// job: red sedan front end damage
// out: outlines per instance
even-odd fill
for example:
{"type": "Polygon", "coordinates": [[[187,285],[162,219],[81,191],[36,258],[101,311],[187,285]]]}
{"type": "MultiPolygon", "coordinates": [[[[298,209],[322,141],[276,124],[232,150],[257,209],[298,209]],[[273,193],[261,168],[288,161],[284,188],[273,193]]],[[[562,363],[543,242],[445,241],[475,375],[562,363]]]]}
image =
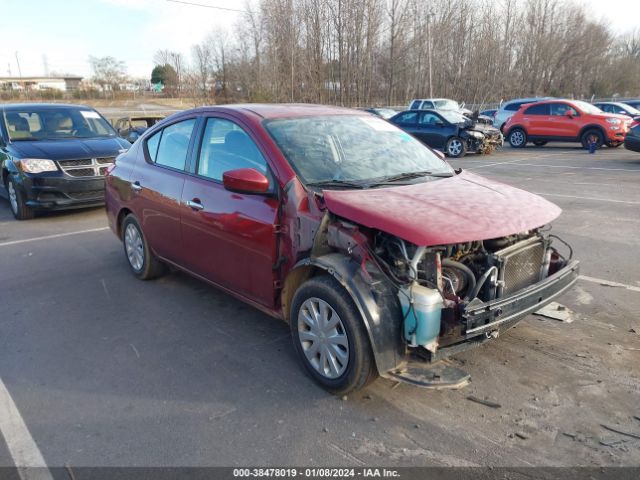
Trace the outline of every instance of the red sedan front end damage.
{"type": "MultiPolygon", "coordinates": [[[[381,375],[402,379],[402,373],[414,354],[430,362],[481,344],[498,336],[527,315],[539,309],[570,288],[578,278],[579,264],[568,254],[562,254],[557,247],[565,242],[542,229],[562,211],[553,204],[536,195],[465,172],[450,178],[415,185],[363,191],[349,190],[322,192],[327,211],[323,229],[318,230],[315,247],[322,246],[351,259],[363,281],[356,289],[367,288],[378,294],[383,284],[396,293],[400,321],[384,320],[399,325],[395,333],[404,343],[398,349],[394,342],[380,349],[402,352],[385,365],[388,369],[379,370],[381,375]]],[[[347,285],[356,272],[352,271],[340,280],[347,285]]],[[[417,383],[415,372],[411,370],[411,383],[417,383]]],[[[443,385],[438,382],[424,381],[424,385],[443,385]]]]}

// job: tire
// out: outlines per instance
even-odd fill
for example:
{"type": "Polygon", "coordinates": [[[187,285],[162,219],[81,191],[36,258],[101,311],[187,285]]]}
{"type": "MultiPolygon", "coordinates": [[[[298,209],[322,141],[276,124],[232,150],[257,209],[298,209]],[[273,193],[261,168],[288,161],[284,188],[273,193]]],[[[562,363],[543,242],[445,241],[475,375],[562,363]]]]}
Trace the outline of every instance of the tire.
{"type": "Polygon", "coordinates": [[[124,219],[122,226],[122,238],[125,256],[130,267],[134,275],[142,280],[149,280],[161,276],[165,271],[165,265],[159,260],[155,256],[151,251],[138,222],[134,215],[130,214],[124,219]]]}
{"type": "Polygon", "coordinates": [[[586,149],[590,149],[589,148],[590,143],[595,142],[597,149],[601,148],[604,143],[604,137],[601,131],[597,129],[589,129],[582,134],[581,139],[582,146],[586,149]]]}
{"type": "Polygon", "coordinates": [[[508,140],[512,148],[525,148],[527,141],[527,137],[526,133],[523,129],[519,128],[515,128],[510,131],[508,135],[508,140]]]}
{"type": "Polygon", "coordinates": [[[467,152],[467,148],[465,143],[460,137],[454,136],[449,139],[446,144],[445,149],[445,154],[449,157],[456,158],[460,158],[464,156],[467,152]]]}
{"type": "Polygon", "coordinates": [[[536,146],[543,146],[547,144],[549,142],[542,140],[537,140],[532,143],[536,146]]]}
{"type": "Polygon", "coordinates": [[[25,198],[23,192],[15,184],[10,175],[6,178],[5,185],[9,198],[9,202],[12,213],[17,220],[26,220],[34,218],[35,213],[34,210],[25,203],[25,198]]]}
{"type": "Polygon", "coordinates": [[[292,303],[290,326],[294,348],[307,373],[320,385],[332,394],[341,395],[360,389],[377,377],[372,351],[367,332],[360,314],[346,290],[332,277],[325,275],[308,279],[295,293],[292,303]],[[317,320],[326,325],[331,322],[336,324],[330,329],[315,326],[317,320]]]}

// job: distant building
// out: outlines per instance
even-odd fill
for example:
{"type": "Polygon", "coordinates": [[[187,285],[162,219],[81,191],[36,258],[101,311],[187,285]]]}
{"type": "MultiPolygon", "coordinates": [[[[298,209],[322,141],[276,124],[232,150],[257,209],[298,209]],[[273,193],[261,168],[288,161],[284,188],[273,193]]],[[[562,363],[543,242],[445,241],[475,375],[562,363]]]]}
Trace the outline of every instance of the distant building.
{"type": "Polygon", "coordinates": [[[73,91],[78,89],[83,77],[69,76],[63,77],[0,77],[0,90],[16,90],[21,91],[44,90],[73,91]]]}

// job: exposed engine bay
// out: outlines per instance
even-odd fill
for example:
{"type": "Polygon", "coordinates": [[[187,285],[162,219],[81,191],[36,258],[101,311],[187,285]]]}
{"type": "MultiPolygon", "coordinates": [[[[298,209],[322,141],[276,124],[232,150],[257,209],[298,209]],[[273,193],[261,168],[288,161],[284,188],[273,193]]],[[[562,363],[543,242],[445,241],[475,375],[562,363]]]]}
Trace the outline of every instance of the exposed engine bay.
{"type": "Polygon", "coordinates": [[[571,248],[564,241],[541,228],[504,237],[449,245],[421,247],[384,232],[364,232],[354,225],[342,221],[328,225],[328,244],[339,248],[366,265],[373,264],[396,288],[404,317],[402,335],[407,345],[428,355],[434,354],[440,347],[466,341],[475,336],[497,336],[500,329],[491,327],[495,318],[465,319],[465,310],[513,296],[533,285],[537,284],[565,267],[572,256],[571,248]],[[569,252],[566,258],[551,244],[556,241],[564,245],[569,252]]]}
{"type": "Polygon", "coordinates": [[[378,233],[374,250],[377,259],[382,262],[400,285],[405,285],[414,281],[421,285],[438,290],[445,299],[457,302],[469,302],[476,298],[486,302],[501,297],[505,294],[523,288],[540,280],[561,268],[565,262],[556,249],[551,246],[551,236],[545,237],[539,230],[496,239],[425,248],[421,253],[417,247],[385,233],[378,233]],[[416,254],[423,256],[416,261],[416,254]]]}

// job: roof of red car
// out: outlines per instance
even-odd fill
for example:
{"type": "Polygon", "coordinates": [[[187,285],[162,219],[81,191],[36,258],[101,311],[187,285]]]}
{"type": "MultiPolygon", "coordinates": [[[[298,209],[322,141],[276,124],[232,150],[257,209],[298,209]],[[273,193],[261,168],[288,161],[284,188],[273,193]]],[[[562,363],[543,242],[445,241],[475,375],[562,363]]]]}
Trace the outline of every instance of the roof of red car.
{"type": "Polygon", "coordinates": [[[220,110],[231,110],[241,112],[250,112],[265,119],[298,117],[322,115],[370,115],[369,113],[353,109],[333,106],[310,104],[279,104],[235,104],[206,107],[202,107],[203,110],[209,110],[213,109],[220,110]]]}

